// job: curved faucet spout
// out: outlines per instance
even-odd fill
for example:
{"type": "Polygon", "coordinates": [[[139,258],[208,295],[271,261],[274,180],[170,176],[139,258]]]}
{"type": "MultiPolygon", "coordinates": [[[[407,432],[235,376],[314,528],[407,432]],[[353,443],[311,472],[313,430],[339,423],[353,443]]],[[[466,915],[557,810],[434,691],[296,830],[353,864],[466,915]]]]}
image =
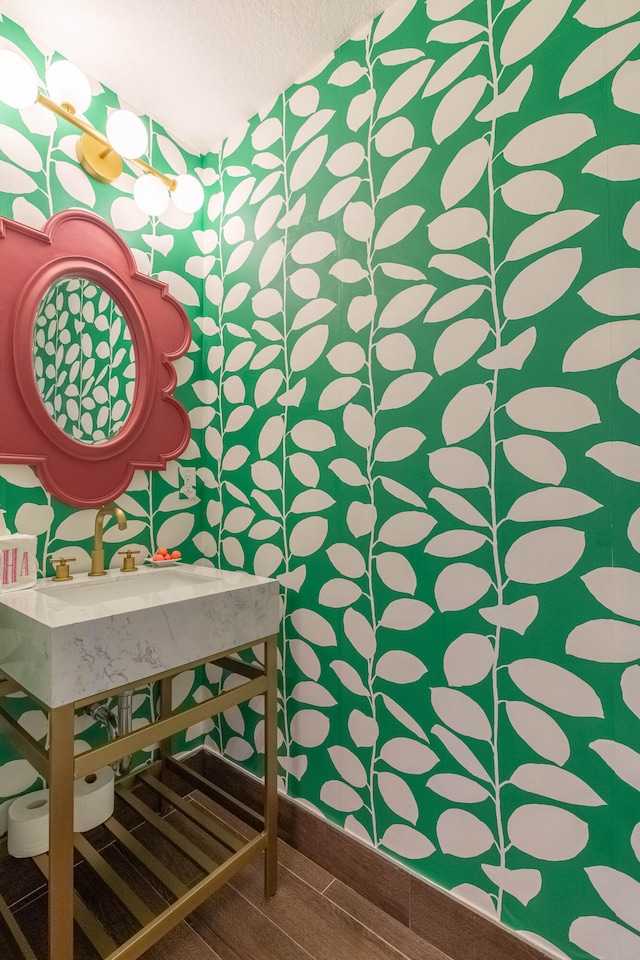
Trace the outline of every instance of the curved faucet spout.
{"type": "Polygon", "coordinates": [[[104,566],[103,531],[104,520],[107,515],[111,515],[116,518],[119,530],[127,528],[127,521],[123,510],[114,503],[112,503],[101,507],[96,515],[94,533],[94,543],[91,558],[91,569],[88,576],[101,576],[106,574],[104,566]]]}

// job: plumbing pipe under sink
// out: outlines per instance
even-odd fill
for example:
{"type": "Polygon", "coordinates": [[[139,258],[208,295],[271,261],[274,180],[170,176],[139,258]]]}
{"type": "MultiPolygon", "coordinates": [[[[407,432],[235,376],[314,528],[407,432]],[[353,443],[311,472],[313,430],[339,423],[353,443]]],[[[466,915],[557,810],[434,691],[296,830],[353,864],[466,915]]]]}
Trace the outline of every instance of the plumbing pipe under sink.
{"type": "MultiPolygon", "coordinates": [[[[117,705],[115,709],[111,709],[104,703],[89,705],[86,709],[86,713],[107,729],[109,740],[113,740],[132,731],[132,709],[133,689],[129,689],[120,694],[117,698],[117,705]]],[[[129,772],[131,765],[131,754],[123,757],[112,765],[116,775],[123,776],[129,772]]]]}

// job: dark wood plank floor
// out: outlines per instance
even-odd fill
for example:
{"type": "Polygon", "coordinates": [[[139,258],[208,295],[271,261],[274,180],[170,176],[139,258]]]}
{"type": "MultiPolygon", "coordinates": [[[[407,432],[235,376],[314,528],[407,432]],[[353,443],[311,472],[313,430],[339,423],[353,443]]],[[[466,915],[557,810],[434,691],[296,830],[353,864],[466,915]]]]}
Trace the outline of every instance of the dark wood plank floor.
{"type": "MultiPolygon", "coordinates": [[[[450,959],[289,845],[279,841],[279,886],[277,895],[269,901],[264,899],[262,860],[250,864],[144,955],[144,960],[446,960],[450,959]]],[[[4,867],[6,881],[12,872],[19,882],[11,885],[17,894],[13,909],[36,954],[44,959],[46,955],[46,899],[40,878],[37,886],[29,889],[29,879],[38,880],[29,866],[14,860],[4,867]]],[[[78,893],[120,943],[135,930],[126,911],[119,906],[82,862],[75,868],[78,893]]],[[[162,908],[167,893],[131,859],[118,843],[105,841],[102,856],[155,912],[162,908]]],[[[193,793],[190,801],[214,811],[235,829],[248,836],[252,830],[202,794],[193,793]]],[[[76,930],[76,960],[97,960],[97,955],[81,931],[76,930]]],[[[177,863],[167,844],[167,851],[156,850],[158,856],[172,857],[172,869],[187,882],[191,882],[193,867],[188,861],[177,863]]],[[[0,957],[4,960],[15,958],[0,929],[0,957]]],[[[179,820],[183,832],[189,830],[189,823],[175,810],[168,817],[179,820]]],[[[216,855],[216,841],[210,840],[210,855],[216,855]]],[[[144,824],[135,829],[143,839],[144,824]]]]}

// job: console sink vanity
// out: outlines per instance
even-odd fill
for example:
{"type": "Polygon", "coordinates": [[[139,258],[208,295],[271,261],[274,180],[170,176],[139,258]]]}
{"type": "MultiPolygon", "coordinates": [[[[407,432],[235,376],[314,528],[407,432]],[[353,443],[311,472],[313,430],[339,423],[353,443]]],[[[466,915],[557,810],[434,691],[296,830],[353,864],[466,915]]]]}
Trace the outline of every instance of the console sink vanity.
{"type": "MultiPolygon", "coordinates": [[[[50,852],[34,859],[49,881],[49,960],[73,960],[73,918],[102,958],[129,960],[140,955],[253,857],[265,852],[265,895],[273,895],[276,886],[277,786],[276,742],[278,583],[240,572],[180,564],[167,568],[142,568],[133,574],[112,572],[96,581],[84,573],[67,582],[40,581],[36,587],[4,595],[0,600],[0,731],[48,782],[50,793],[50,852]],[[265,809],[262,830],[249,842],[219,830],[170,787],[177,772],[187,783],[215,796],[215,788],[193,771],[171,758],[171,736],[239,703],[263,694],[265,698],[265,809]],[[171,892],[171,902],[160,914],[152,915],[81,834],[73,835],[73,781],[159,741],[162,759],[119,781],[116,790],[124,802],[194,863],[204,875],[189,888],[114,818],[105,827],[171,892]],[[74,757],[74,719],[76,710],[154,680],[160,681],[160,704],[158,720],[74,757]],[[139,924],[139,931],[121,945],[114,941],[73,890],[74,848],[97,874],[110,885],[139,924]],[[172,709],[172,679],[184,670],[213,661],[238,675],[238,685],[191,707],[172,709]],[[215,836],[227,850],[223,862],[213,862],[191,839],[183,838],[134,792],[140,780],[154,792],[163,811],[171,804],[208,836],[215,836]],[[4,707],[6,695],[23,690],[49,713],[49,750],[31,738],[4,707]],[[263,666],[243,663],[234,653],[264,644],[263,666]]],[[[39,960],[5,903],[0,900],[0,911],[22,957],[39,960]]]]}

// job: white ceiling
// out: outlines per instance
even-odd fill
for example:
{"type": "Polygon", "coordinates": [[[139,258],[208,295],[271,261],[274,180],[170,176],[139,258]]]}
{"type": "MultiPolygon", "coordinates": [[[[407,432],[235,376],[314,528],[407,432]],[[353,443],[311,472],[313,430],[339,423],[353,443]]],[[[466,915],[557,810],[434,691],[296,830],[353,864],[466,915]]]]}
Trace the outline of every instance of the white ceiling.
{"type": "Polygon", "coordinates": [[[0,0],[0,12],[21,25],[33,36],[53,48],[114,91],[137,110],[154,118],[181,142],[200,154],[216,148],[238,123],[249,118],[395,0],[150,0],[0,0]]]}

